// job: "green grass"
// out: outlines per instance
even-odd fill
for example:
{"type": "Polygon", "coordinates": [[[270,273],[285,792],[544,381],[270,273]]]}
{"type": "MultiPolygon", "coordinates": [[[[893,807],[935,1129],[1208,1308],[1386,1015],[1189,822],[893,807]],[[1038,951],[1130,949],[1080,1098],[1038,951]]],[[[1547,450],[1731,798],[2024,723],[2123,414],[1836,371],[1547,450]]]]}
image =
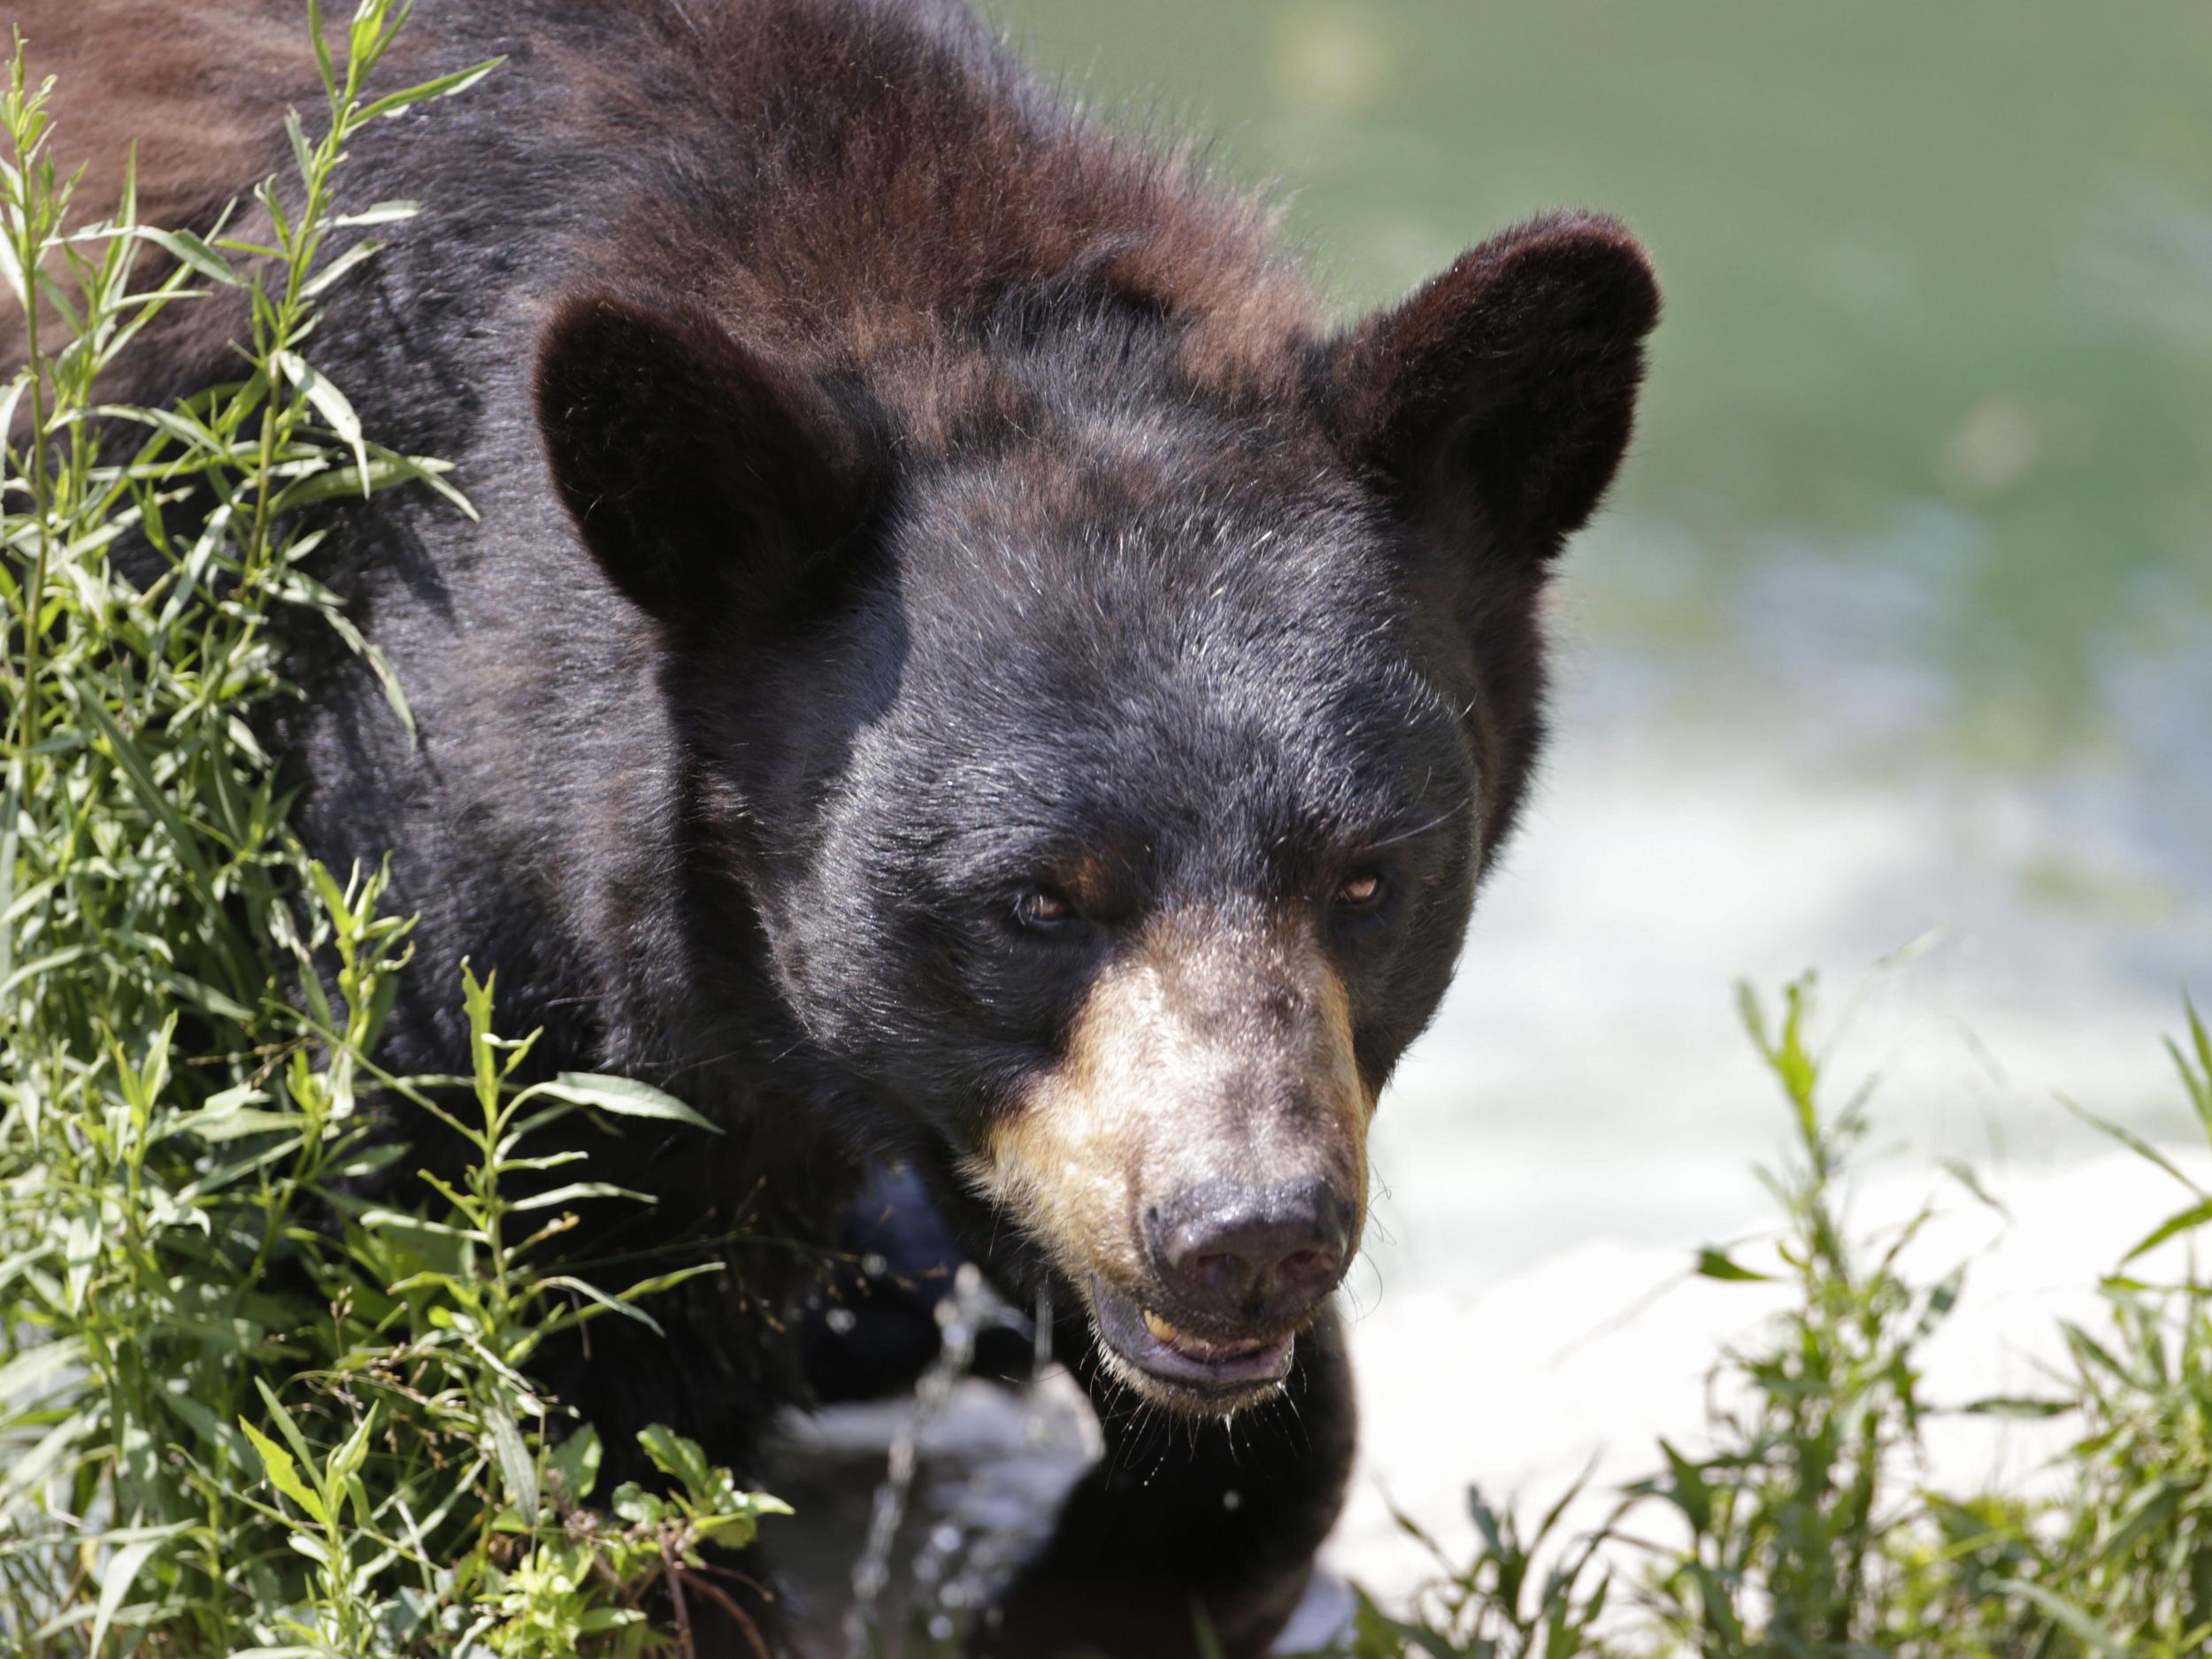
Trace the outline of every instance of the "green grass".
{"type": "MultiPolygon", "coordinates": [[[[706,1548],[742,1545],[777,1508],[660,1428],[641,1438],[666,1488],[598,1491],[598,1440],[526,1375],[541,1344],[587,1319],[652,1319],[651,1297],[709,1262],[619,1287],[581,1283],[550,1254],[573,1199],[618,1196],[584,1180],[516,1198],[513,1184],[581,1156],[535,1154],[540,1131],[565,1115],[689,1117],[680,1102],[623,1079],[517,1082],[532,1040],[498,1034],[491,979],[464,981],[473,1069],[463,1079],[392,1078],[375,1064],[378,1033],[407,961],[409,923],[381,911],[380,872],[325,871],[297,843],[256,718],[285,696],[278,635],[318,626],[377,661],[310,569],[319,502],[392,488],[434,489],[467,512],[440,462],[381,448],[312,360],[319,298],[376,250],[361,234],[413,209],[351,198],[346,142],[381,113],[465,89],[495,65],[391,93],[373,86],[406,7],[368,0],[325,65],[326,107],[288,127],[296,167],[206,239],[139,224],[130,195],[91,219],[47,160],[44,99],[17,50],[0,111],[0,273],[30,326],[31,365],[0,392],[0,621],[6,713],[0,752],[0,1649],[17,1655],[559,1655],[686,1648],[690,1609],[728,1594],[706,1548]],[[234,303],[250,320],[237,378],[164,410],[105,404],[103,377],[168,307],[234,303]],[[406,1103],[473,1149],[465,1175],[406,1210],[360,1195],[407,1151],[376,1132],[378,1106],[406,1103]]],[[[1968,1284],[1909,1277],[1902,1232],[1855,1237],[1847,1204],[1867,1102],[1828,1102],[1799,986],[1775,1020],[1746,996],[1747,1022],[1789,1110],[1791,1156],[1769,1179],[1782,1227],[1773,1256],[1702,1252],[1701,1273],[1788,1286],[1788,1311],[1717,1363],[1717,1413],[1699,1449],[1663,1446],[1596,1534],[1567,1536],[1564,1502],[1532,1521],[1471,1500],[1480,1547],[1408,1609],[1361,1608],[1357,1659],[1606,1659],[1634,1654],[1897,1659],[2180,1659],[2212,1643],[2212,1284],[2137,1278],[2146,1253],[2212,1222],[2212,1200],[2177,1170],[2177,1209],[2104,1283],[2105,1320],[2063,1332],[2070,1365],[2042,1400],[1982,1402],[1982,1411],[2066,1416],[2075,1430],[2055,1499],[1922,1487],[1920,1351],[1968,1284]]],[[[2212,1138],[2212,1042],[2193,1014],[2174,1057],[2192,1108],[2212,1138]]]]}

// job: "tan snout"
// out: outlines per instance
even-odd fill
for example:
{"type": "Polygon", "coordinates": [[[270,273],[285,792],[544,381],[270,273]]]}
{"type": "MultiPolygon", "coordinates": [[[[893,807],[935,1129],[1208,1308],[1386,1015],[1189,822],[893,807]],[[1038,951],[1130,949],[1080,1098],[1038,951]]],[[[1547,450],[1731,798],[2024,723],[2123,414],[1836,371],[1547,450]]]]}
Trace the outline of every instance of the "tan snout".
{"type": "Polygon", "coordinates": [[[1375,1103],[1356,1065],[1346,991],[1315,937],[1292,924],[1233,920],[1211,912],[1185,912],[1157,923],[1098,977],[1073,1025],[1062,1064],[1036,1077],[997,1125],[969,1171],[1079,1286],[1096,1279],[1142,1307],[1148,1323],[1229,1342],[1301,1325],[1340,1279],[1357,1247],[1367,1205],[1366,1133],[1375,1103]]]}

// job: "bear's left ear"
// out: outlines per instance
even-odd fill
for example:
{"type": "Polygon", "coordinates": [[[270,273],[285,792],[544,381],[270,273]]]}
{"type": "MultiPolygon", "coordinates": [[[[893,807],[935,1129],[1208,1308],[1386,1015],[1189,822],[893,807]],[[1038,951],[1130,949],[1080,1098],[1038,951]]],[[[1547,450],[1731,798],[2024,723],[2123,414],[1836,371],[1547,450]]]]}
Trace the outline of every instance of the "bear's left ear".
{"type": "Polygon", "coordinates": [[[736,337],[715,317],[688,302],[594,292],[573,296],[557,309],[542,337],[535,383],[538,418],[554,482],[594,557],[617,588],[649,614],[679,633],[733,625],[763,633],[787,620],[794,607],[836,580],[839,551],[872,513],[884,488],[885,457],[872,426],[805,371],[736,337]]]}
{"type": "Polygon", "coordinates": [[[1644,368],[1643,341],[1659,318],[1659,289],[1641,246],[1618,220],[1594,213],[1555,213],[1530,220],[1471,250],[1402,305],[1368,319],[1329,348],[1325,393],[1338,442],[1347,457],[1413,517],[1457,533],[1474,532],[1506,557],[1548,559],[1590,516],[1624,457],[1644,368]]]}

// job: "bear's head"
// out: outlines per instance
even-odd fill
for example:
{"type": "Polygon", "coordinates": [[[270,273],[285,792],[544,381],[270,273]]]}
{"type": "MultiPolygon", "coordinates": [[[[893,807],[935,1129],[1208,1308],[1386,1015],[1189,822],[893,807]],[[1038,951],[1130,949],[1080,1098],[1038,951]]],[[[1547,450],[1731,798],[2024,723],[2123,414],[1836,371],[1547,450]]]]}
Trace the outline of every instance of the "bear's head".
{"type": "Polygon", "coordinates": [[[699,852],[733,894],[811,1062],[868,1106],[855,1132],[881,1149],[925,1143],[1031,1244],[1039,1270],[1086,1299],[1108,1365],[1148,1398],[1190,1411],[1226,1412],[1265,1396],[1287,1371],[1294,1337],[1347,1271],[1367,1217],[1367,1134],[1379,1089],[1444,993],[1479,878],[1510,828],[1540,733],[1540,594],[1553,555],[1594,508],[1626,446],[1657,291],[1638,245],[1614,220],[1564,214],[1534,221],[1472,250],[1409,301],[1337,337],[1302,339],[1272,393],[1214,396],[1188,375],[1172,311],[1104,295],[1015,301],[955,350],[941,341],[885,362],[799,365],[687,303],[601,294],[572,299],[551,323],[539,371],[540,411],[556,483],[612,586],[653,619],[704,826],[699,852]]]}

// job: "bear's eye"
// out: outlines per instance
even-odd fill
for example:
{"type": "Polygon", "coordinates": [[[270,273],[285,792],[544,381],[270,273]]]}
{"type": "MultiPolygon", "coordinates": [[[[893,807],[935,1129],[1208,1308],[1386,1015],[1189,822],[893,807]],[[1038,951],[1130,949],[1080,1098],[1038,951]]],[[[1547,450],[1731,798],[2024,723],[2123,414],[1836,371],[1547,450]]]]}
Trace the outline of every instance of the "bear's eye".
{"type": "Polygon", "coordinates": [[[1041,931],[1053,929],[1078,918],[1074,904],[1064,894],[1048,887],[1038,887],[1025,892],[1017,899],[1015,906],[1016,919],[1023,927],[1041,931]]]}
{"type": "Polygon", "coordinates": [[[1354,914],[1371,910],[1379,904],[1386,890],[1384,876],[1379,870],[1368,869],[1356,872],[1346,878],[1338,887],[1333,898],[1334,906],[1340,913],[1354,914]]]}

